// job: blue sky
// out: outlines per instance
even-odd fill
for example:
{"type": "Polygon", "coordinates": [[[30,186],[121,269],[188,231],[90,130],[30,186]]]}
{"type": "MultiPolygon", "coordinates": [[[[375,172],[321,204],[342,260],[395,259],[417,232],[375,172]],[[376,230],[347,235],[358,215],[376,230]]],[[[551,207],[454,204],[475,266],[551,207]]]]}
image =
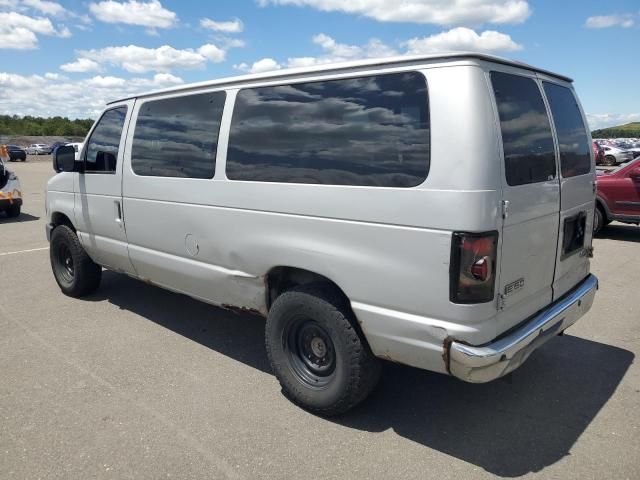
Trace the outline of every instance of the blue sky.
{"type": "Polygon", "coordinates": [[[640,120],[640,2],[636,0],[614,0],[607,2],[591,0],[542,1],[524,0],[237,0],[199,1],[147,0],[61,0],[0,0],[0,113],[52,116],[95,117],[106,102],[121,95],[248,72],[376,56],[460,50],[474,50],[492,53],[519,60],[574,77],[576,87],[593,128],[640,120]]]}

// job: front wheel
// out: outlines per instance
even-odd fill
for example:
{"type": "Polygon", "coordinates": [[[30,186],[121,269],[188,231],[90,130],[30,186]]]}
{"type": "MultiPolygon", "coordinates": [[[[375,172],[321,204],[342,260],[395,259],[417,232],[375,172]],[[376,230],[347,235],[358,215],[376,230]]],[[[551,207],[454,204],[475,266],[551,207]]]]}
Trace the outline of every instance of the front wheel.
{"type": "Polygon", "coordinates": [[[376,385],[380,374],[380,361],[374,356],[365,340],[357,329],[355,319],[346,301],[332,289],[322,285],[307,285],[294,288],[277,297],[269,312],[266,324],[266,345],[269,361],[285,395],[296,404],[314,413],[327,416],[344,413],[365,399],[376,385]]]}
{"type": "Polygon", "coordinates": [[[603,164],[606,166],[612,166],[616,165],[616,159],[615,157],[611,155],[608,155],[604,157],[603,164]]]}
{"type": "Polygon", "coordinates": [[[102,268],[93,262],[80,243],[78,237],[72,229],[65,225],[60,225],[54,229],[51,236],[50,251],[50,261],[55,279],[63,293],[72,297],[80,297],[91,293],[97,289],[101,280],[102,268]]]}
{"type": "Polygon", "coordinates": [[[594,217],[593,232],[594,235],[598,234],[607,223],[606,216],[602,210],[598,205],[595,209],[594,217]]]}

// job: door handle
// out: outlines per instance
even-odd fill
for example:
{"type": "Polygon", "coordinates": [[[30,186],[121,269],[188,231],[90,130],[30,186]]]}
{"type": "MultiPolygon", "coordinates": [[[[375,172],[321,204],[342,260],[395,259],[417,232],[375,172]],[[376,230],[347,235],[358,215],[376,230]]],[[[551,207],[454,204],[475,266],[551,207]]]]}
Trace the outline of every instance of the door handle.
{"type": "Polygon", "coordinates": [[[119,200],[115,200],[114,202],[115,216],[115,220],[121,227],[122,225],[122,212],[121,203],[119,200]]]}

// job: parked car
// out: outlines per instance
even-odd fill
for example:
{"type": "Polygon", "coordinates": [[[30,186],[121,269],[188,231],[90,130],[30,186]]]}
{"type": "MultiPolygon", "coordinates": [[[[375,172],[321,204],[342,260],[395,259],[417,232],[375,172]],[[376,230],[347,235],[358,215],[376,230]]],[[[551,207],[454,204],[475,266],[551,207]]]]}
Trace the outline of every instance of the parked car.
{"type": "Polygon", "coordinates": [[[76,161],[80,160],[80,157],[84,143],[75,143],[73,142],[66,144],[73,147],[75,152],[75,159],[76,161]]]}
{"type": "Polygon", "coordinates": [[[68,142],[54,142],[54,143],[50,145],[51,153],[52,153],[60,146],[67,145],[68,142]]]}
{"type": "Polygon", "coordinates": [[[51,152],[51,146],[44,144],[32,144],[26,149],[26,153],[33,155],[50,154],[51,152]]]}
{"type": "Polygon", "coordinates": [[[607,145],[603,145],[604,153],[603,165],[611,166],[626,162],[627,162],[633,159],[633,154],[626,150],[619,149],[619,148],[607,145]]]}
{"type": "Polygon", "coordinates": [[[8,217],[12,218],[20,216],[22,203],[23,203],[20,182],[15,174],[7,169],[1,158],[0,160],[0,212],[4,211],[8,217]]]}
{"type": "Polygon", "coordinates": [[[604,148],[595,141],[592,141],[592,145],[594,157],[597,165],[602,163],[604,159],[604,148]]]}
{"type": "Polygon", "coordinates": [[[598,232],[613,220],[626,223],[640,225],[640,158],[638,158],[609,172],[598,172],[596,206],[594,222],[594,233],[598,232]]]}
{"type": "Polygon", "coordinates": [[[535,349],[573,324],[591,307],[598,283],[590,271],[595,172],[585,119],[569,78],[523,64],[483,54],[445,54],[420,57],[370,60],[250,75],[126,98],[109,104],[88,135],[82,161],[77,163],[72,146],[59,147],[53,159],[58,174],[49,179],[47,191],[47,231],[53,275],[63,293],[77,298],[99,288],[102,266],[225,308],[266,315],[265,342],[269,361],[288,399],[322,416],[342,413],[367,397],[379,379],[380,358],[454,376],[468,382],[489,382],[518,368],[535,349]],[[494,154],[500,136],[502,153],[494,154]]]}
{"type": "Polygon", "coordinates": [[[8,153],[9,157],[9,161],[13,162],[18,161],[22,161],[22,162],[26,161],[26,154],[25,150],[18,146],[12,145],[8,145],[6,146],[8,153]]]}
{"type": "Polygon", "coordinates": [[[634,159],[640,157],[640,144],[635,144],[628,148],[629,153],[630,152],[631,152],[634,159]]]}

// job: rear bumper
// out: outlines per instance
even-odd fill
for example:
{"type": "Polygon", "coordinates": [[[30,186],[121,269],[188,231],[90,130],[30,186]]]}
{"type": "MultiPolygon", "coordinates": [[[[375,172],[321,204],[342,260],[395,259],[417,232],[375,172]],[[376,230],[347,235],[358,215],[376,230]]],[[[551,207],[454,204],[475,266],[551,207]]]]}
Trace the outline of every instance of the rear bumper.
{"type": "Polygon", "coordinates": [[[488,382],[507,374],[522,365],[531,353],[547,341],[573,324],[591,308],[599,280],[593,275],[589,275],[586,279],[560,299],[537,314],[522,326],[502,337],[482,346],[471,346],[455,341],[450,343],[448,353],[448,369],[452,375],[467,382],[478,383],[488,382]]]}

